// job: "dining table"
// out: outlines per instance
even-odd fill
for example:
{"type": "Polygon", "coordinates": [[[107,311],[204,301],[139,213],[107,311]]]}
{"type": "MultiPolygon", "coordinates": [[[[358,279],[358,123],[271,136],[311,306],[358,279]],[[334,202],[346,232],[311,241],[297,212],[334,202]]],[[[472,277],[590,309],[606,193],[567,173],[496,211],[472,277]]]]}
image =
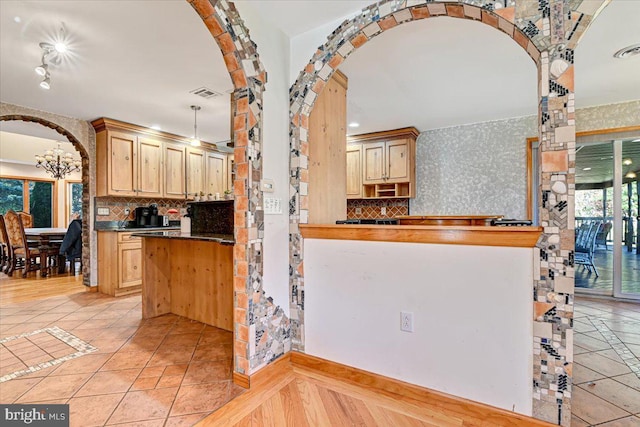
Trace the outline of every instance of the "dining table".
{"type": "Polygon", "coordinates": [[[40,264],[41,272],[41,277],[46,277],[49,271],[48,264],[48,260],[49,256],[56,255],[57,257],[58,273],[61,274],[65,272],[65,254],[60,254],[58,250],[67,232],[67,228],[25,228],[24,231],[28,242],[35,242],[41,254],[41,260],[40,264]]]}

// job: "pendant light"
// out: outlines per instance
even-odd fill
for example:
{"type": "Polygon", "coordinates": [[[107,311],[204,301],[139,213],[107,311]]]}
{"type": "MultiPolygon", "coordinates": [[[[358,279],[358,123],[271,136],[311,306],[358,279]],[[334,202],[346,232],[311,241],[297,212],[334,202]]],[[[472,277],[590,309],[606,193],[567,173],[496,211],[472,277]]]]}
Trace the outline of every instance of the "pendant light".
{"type": "Polygon", "coordinates": [[[197,128],[197,113],[201,108],[200,106],[192,105],[190,107],[194,112],[194,135],[191,141],[191,145],[194,146],[200,146],[202,142],[198,139],[197,128]]]}

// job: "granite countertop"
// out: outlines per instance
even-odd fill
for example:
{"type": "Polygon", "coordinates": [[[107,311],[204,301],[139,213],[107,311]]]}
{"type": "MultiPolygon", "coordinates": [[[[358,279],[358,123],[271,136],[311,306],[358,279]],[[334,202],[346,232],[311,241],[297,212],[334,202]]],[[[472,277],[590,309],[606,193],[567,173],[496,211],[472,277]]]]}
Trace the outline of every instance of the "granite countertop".
{"type": "Polygon", "coordinates": [[[180,230],[180,226],[170,226],[168,227],[144,227],[140,228],[130,227],[108,228],[104,228],[96,229],[96,231],[121,232],[133,232],[140,233],[156,231],[164,230],[165,231],[169,231],[180,230]]]}
{"type": "Polygon", "coordinates": [[[229,234],[203,233],[194,233],[182,232],[178,230],[174,230],[172,231],[158,231],[144,232],[140,231],[133,234],[135,236],[153,238],[183,239],[187,239],[216,242],[225,245],[232,245],[235,243],[233,235],[229,234]]]}

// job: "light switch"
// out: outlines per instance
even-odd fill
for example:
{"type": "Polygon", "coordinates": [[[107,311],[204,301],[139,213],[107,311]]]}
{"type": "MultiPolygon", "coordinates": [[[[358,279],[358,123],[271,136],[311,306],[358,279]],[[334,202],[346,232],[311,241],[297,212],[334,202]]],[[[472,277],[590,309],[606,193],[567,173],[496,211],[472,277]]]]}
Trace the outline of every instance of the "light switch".
{"type": "Polygon", "coordinates": [[[97,209],[97,215],[102,216],[108,216],[110,213],[110,211],[108,207],[102,207],[97,209]]]}
{"type": "Polygon", "coordinates": [[[264,197],[264,210],[265,214],[282,214],[281,198],[264,197]]]}
{"type": "Polygon", "coordinates": [[[268,192],[272,193],[275,189],[274,182],[272,179],[264,178],[261,181],[261,190],[264,192],[268,192]]]}

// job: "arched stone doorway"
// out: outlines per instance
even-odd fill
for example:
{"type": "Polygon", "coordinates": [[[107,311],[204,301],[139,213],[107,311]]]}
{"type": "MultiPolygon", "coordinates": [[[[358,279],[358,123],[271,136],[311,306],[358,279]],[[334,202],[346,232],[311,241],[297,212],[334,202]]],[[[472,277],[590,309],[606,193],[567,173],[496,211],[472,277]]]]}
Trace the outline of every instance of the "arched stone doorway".
{"type": "Polygon", "coordinates": [[[82,176],[83,192],[82,196],[83,226],[83,262],[82,266],[83,282],[86,286],[97,286],[97,239],[93,227],[93,208],[91,202],[91,195],[95,193],[95,133],[90,124],[84,121],[10,104],[0,103],[0,121],[9,121],[13,120],[37,123],[54,130],[69,140],[80,154],[82,161],[82,176]]]}
{"type": "Polygon", "coordinates": [[[267,75],[257,53],[257,46],[251,39],[248,30],[232,2],[213,0],[187,0],[201,17],[220,48],[234,85],[234,106],[233,113],[235,173],[234,190],[235,202],[234,295],[234,378],[239,382],[248,384],[247,376],[289,349],[289,322],[281,308],[276,306],[263,290],[263,258],[262,245],[264,225],[263,196],[260,186],[262,175],[262,124],[263,96],[267,75]]]}
{"type": "Polygon", "coordinates": [[[533,416],[564,425],[570,424],[571,380],[572,370],[573,264],[574,226],[572,217],[573,205],[575,154],[575,134],[573,84],[573,50],[589,24],[606,2],[579,2],[569,5],[559,0],[553,0],[543,3],[524,0],[497,1],[493,0],[462,0],[458,2],[414,2],[387,0],[369,6],[353,19],[346,21],[328,36],[328,41],[318,49],[291,89],[290,108],[290,277],[291,312],[298,313],[292,324],[294,348],[304,352],[304,263],[303,242],[297,225],[308,222],[308,163],[309,147],[308,134],[309,118],[318,95],[341,63],[354,51],[371,39],[398,25],[421,19],[443,16],[475,20],[491,26],[507,34],[528,53],[537,65],[539,78],[539,135],[541,142],[540,218],[544,231],[535,251],[537,256],[533,285],[534,324],[533,345],[533,416]]]}

